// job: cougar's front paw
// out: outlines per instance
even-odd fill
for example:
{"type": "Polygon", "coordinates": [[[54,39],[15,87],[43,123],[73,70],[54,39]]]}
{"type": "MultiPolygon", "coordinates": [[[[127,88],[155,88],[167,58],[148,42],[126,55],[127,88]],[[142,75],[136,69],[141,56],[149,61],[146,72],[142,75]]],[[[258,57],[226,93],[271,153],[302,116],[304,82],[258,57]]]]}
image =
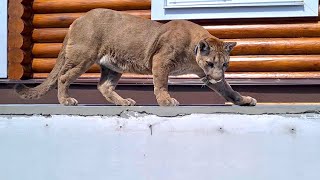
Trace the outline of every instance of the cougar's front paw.
{"type": "Polygon", "coordinates": [[[240,102],[238,103],[237,104],[237,105],[244,106],[255,106],[257,102],[257,100],[249,96],[242,96],[242,98],[240,102]]]}
{"type": "Polygon", "coordinates": [[[119,104],[116,105],[127,106],[134,106],[136,103],[133,99],[129,98],[125,98],[127,99],[123,99],[119,104]]]}
{"type": "Polygon", "coordinates": [[[68,97],[70,98],[62,98],[64,99],[60,100],[60,104],[62,104],[66,106],[77,106],[78,105],[78,101],[74,98],[68,97]]]}
{"type": "Polygon", "coordinates": [[[158,104],[161,106],[178,106],[179,104],[179,102],[174,98],[170,98],[171,97],[167,98],[161,98],[157,99],[158,104]]]}

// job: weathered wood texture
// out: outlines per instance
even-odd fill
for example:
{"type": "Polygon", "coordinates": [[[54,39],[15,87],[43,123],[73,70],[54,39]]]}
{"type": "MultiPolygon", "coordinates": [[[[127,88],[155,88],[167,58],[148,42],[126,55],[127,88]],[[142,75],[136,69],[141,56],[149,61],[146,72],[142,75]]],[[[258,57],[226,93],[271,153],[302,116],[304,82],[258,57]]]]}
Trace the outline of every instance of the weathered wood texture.
{"type": "Polygon", "coordinates": [[[8,75],[9,79],[16,79],[29,78],[32,76],[31,63],[32,59],[31,52],[32,42],[31,38],[32,28],[31,20],[32,16],[32,7],[31,9],[32,0],[10,0],[8,3],[8,62],[8,75]]]}

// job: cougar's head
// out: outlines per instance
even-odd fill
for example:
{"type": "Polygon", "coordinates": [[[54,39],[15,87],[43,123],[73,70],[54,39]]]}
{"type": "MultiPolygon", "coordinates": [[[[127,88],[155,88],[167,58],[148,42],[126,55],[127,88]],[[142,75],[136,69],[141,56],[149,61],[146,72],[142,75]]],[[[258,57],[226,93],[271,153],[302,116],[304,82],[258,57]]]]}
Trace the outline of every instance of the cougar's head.
{"type": "Polygon", "coordinates": [[[196,59],[197,63],[205,73],[205,81],[209,81],[209,82],[214,84],[221,81],[224,77],[224,73],[228,67],[230,56],[229,58],[230,53],[235,46],[236,46],[236,42],[224,42],[216,38],[207,38],[200,40],[200,41],[196,46],[194,52],[196,56],[196,59]]]}

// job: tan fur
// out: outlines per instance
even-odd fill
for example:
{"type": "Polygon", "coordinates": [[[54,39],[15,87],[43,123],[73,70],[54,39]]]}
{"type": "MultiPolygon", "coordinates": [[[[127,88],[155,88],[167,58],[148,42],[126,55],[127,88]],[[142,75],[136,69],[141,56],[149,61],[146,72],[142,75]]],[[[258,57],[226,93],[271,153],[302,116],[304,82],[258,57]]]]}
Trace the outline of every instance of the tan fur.
{"type": "Polygon", "coordinates": [[[177,100],[171,97],[168,92],[168,75],[192,74],[196,74],[201,78],[203,82],[223,96],[229,101],[239,105],[256,105],[256,100],[250,97],[244,97],[234,91],[224,79],[224,72],[229,61],[229,54],[236,43],[226,43],[214,37],[200,26],[191,22],[182,20],[169,22],[164,24],[114,11],[106,9],[96,9],[88,12],[87,14],[73,22],[65,39],[57,63],[47,79],[40,85],[34,88],[29,88],[22,85],[16,85],[16,92],[23,98],[31,99],[40,97],[45,94],[51,89],[58,86],[58,98],[60,103],[66,105],[77,105],[79,101],[69,96],[68,89],[70,84],[86,71],[95,63],[99,64],[101,68],[101,76],[98,86],[99,90],[107,100],[117,105],[134,105],[135,101],[129,98],[125,99],[118,95],[115,90],[118,81],[123,73],[153,74],[154,79],[154,92],[159,105],[166,106],[174,106],[179,104],[177,100]]]}

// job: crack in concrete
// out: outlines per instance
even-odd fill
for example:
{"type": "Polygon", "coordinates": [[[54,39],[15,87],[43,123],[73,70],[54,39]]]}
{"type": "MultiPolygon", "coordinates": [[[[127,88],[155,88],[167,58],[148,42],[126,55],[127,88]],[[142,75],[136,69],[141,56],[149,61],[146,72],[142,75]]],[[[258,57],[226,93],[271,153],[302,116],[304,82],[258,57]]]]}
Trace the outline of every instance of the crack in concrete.
{"type": "Polygon", "coordinates": [[[128,110],[124,110],[118,113],[108,115],[104,114],[98,114],[100,113],[94,114],[79,114],[69,113],[71,114],[65,113],[31,113],[33,114],[27,113],[4,113],[0,114],[0,116],[29,116],[38,115],[42,116],[49,117],[53,115],[66,115],[73,116],[71,115],[84,117],[91,116],[109,116],[107,117],[118,116],[124,118],[132,117],[125,114],[127,112],[132,112],[137,113],[142,116],[133,116],[136,117],[141,117],[149,115],[154,115],[158,117],[181,117],[193,114],[226,114],[247,115],[293,115],[314,114],[320,114],[320,111],[316,110],[310,110],[298,112],[276,112],[270,113],[272,112],[255,113],[251,113],[245,112],[247,113],[237,112],[230,112],[226,111],[216,112],[200,112],[184,113],[180,113],[172,115],[163,115],[145,111],[128,110]]]}
{"type": "MultiPolygon", "coordinates": [[[[148,116],[153,115],[157,117],[164,117],[164,116],[160,116],[143,110],[144,111],[134,111],[126,109],[117,114],[118,117],[126,118],[127,119],[131,117],[135,117],[136,118],[148,116]],[[134,116],[131,115],[134,114],[134,116]]],[[[152,124],[152,123],[148,125],[148,127],[150,131],[150,135],[152,136],[154,132],[154,128],[155,126],[166,122],[170,120],[168,119],[164,119],[166,120],[163,120],[156,122],[152,124]]],[[[176,114],[178,115],[170,116],[165,116],[166,117],[164,118],[181,117],[188,115],[192,115],[190,114],[176,114]]]]}
{"type": "MultiPolygon", "coordinates": [[[[143,117],[149,115],[154,115],[158,117],[181,117],[193,114],[193,113],[178,113],[173,115],[162,115],[150,112],[148,112],[144,110],[141,111],[137,110],[132,110],[126,109],[114,115],[116,116],[123,117],[123,118],[136,117],[143,117]],[[131,115],[134,114],[133,116],[131,115]]],[[[201,114],[199,113],[194,113],[195,114],[201,114]]]]}
{"type": "Polygon", "coordinates": [[[153,126],[151,123],[149,126],[151,137],[153,134],[153,128],[152,130],[153,126]]]}

